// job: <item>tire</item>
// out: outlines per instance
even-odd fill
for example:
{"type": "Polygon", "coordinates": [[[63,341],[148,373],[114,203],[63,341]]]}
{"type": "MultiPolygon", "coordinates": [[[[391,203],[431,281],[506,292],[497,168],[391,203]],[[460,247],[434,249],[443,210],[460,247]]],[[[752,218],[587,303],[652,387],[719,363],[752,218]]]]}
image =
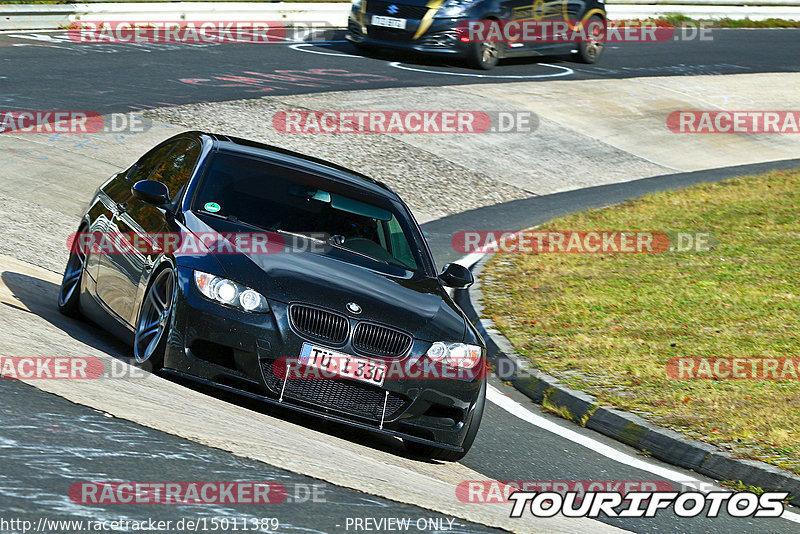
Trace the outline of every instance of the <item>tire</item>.
{"type": "Polygon", "coordinates": [[[471,44],[468,52],[467,61],[470,67],[482,70],[490,70],[496,66],[499,60],[499,50],[498,43],[488,42],[476,42],[471,44]]]}
{"type": "MultiPolygon", "coordinates": [[[[572,59],[578,62],[589,64],[594,64],[598,62],[602,55],[604,48],[604,41],[600,39],[596,40],[583,41],[578,44],[578,51],[572,54],[572,59]]],[[[589,18],[586,24],[590,26],[594,23],[601,23],[605,24],[604,19],[596,15],[589,18]]]]}
{"type": "Polygon", "coordinates": [[[149,286],[142,302],[134,338],[134,358],[137,365],[151,372],[155,372],[162,369],[167,340],[169,336],[170,322],[175,299],[176,285],[176,276],[173,268],[167,267],[157,272],[149,286]]]}
{"type": "Polygon", "coordinates": [[[464,440],[462,443],[462,451],[454,451],[437,447],[430,445],[426,445],[408,440],[402,440],[407,451],[416,456],[436,460],[450,462],[455,462],[460,460],[466,455],[473,444],[479,429],[485,407],[486,393],[486,380],[482,385],[476,405],[464,440]]]}
{"type": "MultiPolygon", "coordinates": [[[[81,282],[85,267],[85,255],[80,252],[79,247],[76,242],[72,244],[73,251],[70,254],[65,270],[59,292],[58,304],[58,308],[61,313],[67,316],[76,318],[81,316],[79,303],[81,282]]],[[[78,234],[85,229],[82,228],[78,230],[78,234]]]]}

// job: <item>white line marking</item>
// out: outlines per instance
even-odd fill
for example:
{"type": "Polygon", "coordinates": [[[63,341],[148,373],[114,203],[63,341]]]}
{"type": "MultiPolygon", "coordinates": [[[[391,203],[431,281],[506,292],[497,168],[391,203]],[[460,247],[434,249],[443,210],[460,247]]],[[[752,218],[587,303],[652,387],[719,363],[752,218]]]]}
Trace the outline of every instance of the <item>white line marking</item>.
{"type": "MultiPolygon", "coordinates": [[[[452,263],[455,263],[461,265],[467,268],[470,268],[482,258],[486,253],[482,252],[475,252],[469,254],[458,260],[452,263]]],[[[491,243],[496,245],[496,241],[492,240],[491,243]]]]}
{"type": "MultiPolygon", "coordinates": [[[[686,475],[679,471],[646,462],[636,457],[616,449],[532,412],[490,385],[487,390],[487,399],[491,402],[515,416],[531,424],[565,439],[589,449],[610,459],[630,467],[642,470],[683,485],[690,485],[695,484],[698,491],[706,492],[711,491],[730,491],[723,488],[708,489],[708,483],[686,475]]],[[[781,518],[800,524],[800,514],[785,510],[781,518]]]]}
{"type": "Polygon", "coordinates": [[[303,43],[290,45],[289,48],[298,51],[309,53],[322,55],[339,57],[360,58],[366,58],[363,56],[348,54],[335,53],[325,52],[313,50],[308,50],[304,48],[307,47],[325,45],[329,43],[344,42],[346,41],[338,40],[340,41],[331,41],[324,43],[303,43]]]}
{"type": "MultiPolygon", "coordinates": [[[[331,28],[319,28],[315,29],[308,29],[305,34],[301,34],[301,37],[295,37],[294,40],[298,41],[303,42],[310,36],[316,33],[323,32],[328,30],[331,28]]],[[[319,43],[326,43],[347,42],[346,38],[341,40],[321,41],[319,43]]]]}
{"type": "MultiPolygon", "coordinates": [[[[489,75],[468,73],[446,72],[404,66],[401,62],[388,62],[390,67],[416,72],[454,76],[469,77],[492,79],[535,79],[560,77],[572,75],[575,71],[567,67],[542,63],[537,64],[543,66],[561,70],[562,72],[548,74],[532,75],[489,75]]],[[[299,51],[309,53],[329,56],[366,59],[369,57],[351,54],[335,53],[307,49],[307,47],[325,45],[338,42],[347,42],[341,41],[331,41],[324,43],[303,43],[290,45],[289,48],[299,51]]]]}
{"type": "Polygon", "coordinates": [[[549,78],[568,76],[574,74],[575,71],[567,67],[543,63],[538,63],[538,65],[562,70],[563,72],[549,74],[533,75],[491,75],[467,73],[447,72],[416,68],[404,66],[399,62],[392,62],[388,64],[395,68],[412,71],[425,73],[447,75],[454,76],[471,77],[493,79],[526,79],[549,78]]]}
{"type": "Polygon", "coordinates": [[[15,36],[12,34],[29,33],[69,33],[65,30],[61,29],[38,29],[40,30],[32,29],[12,29],[10,30],[0,30],[0,35],[10,35],[15,36]]]}

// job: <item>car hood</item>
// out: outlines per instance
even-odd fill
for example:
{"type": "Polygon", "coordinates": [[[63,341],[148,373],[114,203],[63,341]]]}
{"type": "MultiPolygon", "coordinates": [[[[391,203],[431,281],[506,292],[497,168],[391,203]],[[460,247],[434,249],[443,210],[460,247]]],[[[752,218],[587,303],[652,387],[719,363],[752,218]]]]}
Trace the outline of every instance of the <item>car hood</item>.
{"type": "MultiPolygon", "coordinates": [[[[282,252],[269,254],[237,254],[213,255],[223,272],[214,272],[258,291],[269,299],[287,303],[305,303],[330,309],[350,317],[387,324],[407,331],[419,339],[429,341],[463,341],[466,330],[466,321],[461,311],[447,295],[437,279],[422,275],[409,278],[396,276],[349,262],[329,255],[309,252],[282,252]],[[362,311],[357,317],[349,313],[346,307],[351,301],[359,305],[362,311]]],[[[252,230],[228,221],[199,217],[189,212],[185,220],[186,228],[197,235],[206,232],[252,232],[252,230]]]]}

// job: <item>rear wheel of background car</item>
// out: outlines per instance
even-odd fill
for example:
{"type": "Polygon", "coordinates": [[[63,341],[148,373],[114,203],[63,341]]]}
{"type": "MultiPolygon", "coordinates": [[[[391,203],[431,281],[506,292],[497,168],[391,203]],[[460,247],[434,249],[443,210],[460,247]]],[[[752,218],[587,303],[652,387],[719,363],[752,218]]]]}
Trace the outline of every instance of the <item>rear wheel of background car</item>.
{"type": "Polygon", "coordinates": [[[600,17],[595,15],[589,18],[586,25],[590,32],[589,39],[578,44],[578,50],[573,55],[573,59],[583,63],[590,64],[597,63],[602,55],[604,48],[604,37],[597,32],[600,28],[599,23],[603,24],[604,20],[600,17]]]}
{"type": "Polygon", "coordinates": [[[486,381],[484,381],[470,421],[468,429],[463,443],[461,452],[444,449],[438,447],[422,444],[408,440],[404,440],[404,445],[409,452],[416,456],[443,461],[453,462],[461,460],[467,453],[473,444],[481,423],[485,405],[486,393],[486,381]]]}
{"type": "MultiPolygon", "coordinates": [[[[73,251],[70,254],[65,270],[59,292],[58,307],[60,312],[66,316],[75,317],[80,315],[79,303],[80,291],[80,287],[85,264],[86,257],[79,249],[77,241],[75,241],[72,246],[73,251]]],[[[79,229],[78,234],[84,230],[79,229]]]]}
{"type": "Polygon", "coordinates": [[[499,43],[493,42],[477,42],[471,43],[469,51],[468,60],[471,67],[483,70],[490,70],[499,62],[499,43]]]}
{"type": "Polygon", "coordinates": [[[172,269],[168,267],[158,272],[151,283],[143,300],[135,333],[134,344],[134,355],[137,365],[152,372],[158,371],[162,367],[168,334],[176,287],[175,275],[172,269]]]}

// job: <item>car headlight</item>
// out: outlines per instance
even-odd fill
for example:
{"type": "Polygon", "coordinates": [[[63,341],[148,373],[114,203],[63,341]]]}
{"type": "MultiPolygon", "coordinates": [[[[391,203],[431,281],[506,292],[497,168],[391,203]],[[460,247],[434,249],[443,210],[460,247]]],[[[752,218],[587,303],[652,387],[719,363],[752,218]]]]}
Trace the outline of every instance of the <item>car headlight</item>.
{"type": "Polygon", "coordinates": [[[476,366],[481,360],[482,349],[478,346],[461,343],[454,343],[434,342],[426,354],[432,360],[443,363],[454,368],[459,368],[470,369],[476,366]]]}
{"type": "Polygon", "coordinates": [[[454,18],[464,16],[469,7],[470,7],[475,0],[448,0],[438,9],[433,18],[454,18]]]}
{"type": "Polygon", "coordinates": [[[259,313],[269,311],[269,306],[265,297],[256,291],[232,281],[221,277],[198,271],[194,271],[194,279],[197,289],[208,299],[249,312],[259,313]]]}

